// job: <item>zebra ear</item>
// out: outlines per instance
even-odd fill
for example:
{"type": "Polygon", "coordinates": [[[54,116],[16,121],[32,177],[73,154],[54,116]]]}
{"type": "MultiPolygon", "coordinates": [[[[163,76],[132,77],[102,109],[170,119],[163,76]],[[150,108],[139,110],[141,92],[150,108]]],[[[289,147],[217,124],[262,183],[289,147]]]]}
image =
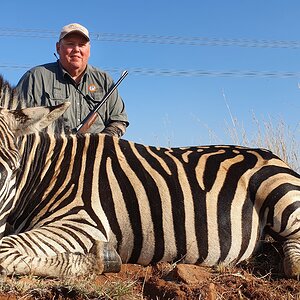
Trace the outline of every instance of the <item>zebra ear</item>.
{"type": "Polygon", "coordinates": [[[70,102],[66,102],[56,106],[48,107],[33,107],[15,110],[8,111],[9,115],[9,125],[12,131],[18,136],[31,133],[40,131],[49,125],[57,119],[66,111],[70,104],[70,102]]]}

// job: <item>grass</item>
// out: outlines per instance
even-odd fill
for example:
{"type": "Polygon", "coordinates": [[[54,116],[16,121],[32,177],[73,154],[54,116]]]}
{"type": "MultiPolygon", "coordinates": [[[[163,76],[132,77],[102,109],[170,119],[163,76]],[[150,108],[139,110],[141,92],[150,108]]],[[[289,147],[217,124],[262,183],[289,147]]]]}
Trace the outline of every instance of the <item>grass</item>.
{"type": "Polygon", "coordinates": [[[300,160],[299,162],[300,146],[299,141],[297,138],[300,132],[299,123],[293,128],[287,125],[285,121],[281,119],[275,119],[270,117],[260,120],[252,112],[252,124],[253,126],[252,133],[247,132],[242,122],[241,122],[233,115],[229,106],[227,103],[225,95],[223,95],[230,118],[230,122],[225,122],[227,134],[234,144],[252,147],[266,148],[270,150],[288,164],[291,168],[297,172],[300,172],[300,160]]]}
{"type": "Polygon", "coordinates": [[[237,120],[234,120],[234,127],[227,127],[229,135],[234,142],[234,143],[254,147],[266,148],[272,151],[292,167],[296,171],[300,171],[299,164],[299,144],[296,138],[295,132],[288,127],[283,120],[279,120],[276,124],[270,120],[260,122],[253,114],[253,122],[256,126],[257,131],[253,134],[252,139],[249,139],[249,134],[247,134],[243,126],[239,124],[237,120]]]}
{"type": "Polygon", "coordinates": [[[91,276],[83,278],[46,279],[27,275],[29,276],[0,277],[0,293],[7,295],[16,295],[18,299],[96,299],[141,299],[134,289],[135,281],[133,280],[121,280],[102,282],[97,281],[94,276],[91,276]]]}

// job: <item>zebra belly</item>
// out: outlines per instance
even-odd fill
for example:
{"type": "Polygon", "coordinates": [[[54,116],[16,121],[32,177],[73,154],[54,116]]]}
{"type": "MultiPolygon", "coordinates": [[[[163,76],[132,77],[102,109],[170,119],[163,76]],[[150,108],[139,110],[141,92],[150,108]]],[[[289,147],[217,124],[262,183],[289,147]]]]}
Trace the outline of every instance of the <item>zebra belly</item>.
{"type": "Polygon", "coordinates": [[[241,218],[232,218],[230,223],[222,224],[222,231],[220,225],[215,217],[207,218],[208,222],[204,227],[203,223],[195,218],[197,214],[189,212],[186,207],[186,217],[175,221],[172,212],[166,213],[162,219],[162,223],[157,224],[156,221],[148,217],[141,220],[140,230],[137,230],[135,225],[130,222],[129,216],[123,210],[122,219],[118,219],[121,233],[119,240],[112,230],[109,240],[114,244],[123,262],[129,262],[144,265],[161,261],[170,262],[177,262],[212,266],[222,262],[225,264],[237,263],[250,257],[256,248],[261,235],[261,227],[258,216],[255,210],[252,210],[252,222],[242,222],[241,218]]]}

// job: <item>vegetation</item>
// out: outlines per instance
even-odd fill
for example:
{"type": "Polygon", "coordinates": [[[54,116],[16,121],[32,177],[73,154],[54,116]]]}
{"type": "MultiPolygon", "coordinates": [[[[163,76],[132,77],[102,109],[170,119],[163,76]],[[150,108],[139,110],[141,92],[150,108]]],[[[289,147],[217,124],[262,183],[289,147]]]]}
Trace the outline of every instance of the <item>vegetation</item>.
{"type": "Polygon", "coordinates": [[[141,299],[136,291],[134,291],[135,280],[117,280],[111,281],[105,280],[105,276],[101,280],[95,276],[88,276],[84,278],[71,278],[51,279],[35,277],[29,275],[27,276],[1,277],[0,280],[0,294],[2,295],[0,299],[14,299],[11,297],[16,297],[16,299],[133,299],[141,299]],[[5,294],[7,298],[4,297],[5,294]]]}
{"type": "Polygon", "coordinates": [[[253,116],[253,122],[257,125],[257,130],[254,136],[250,139],[243,127],[234,119],[234,127],[228,129],[229,134],[233,141],[237,144],[241,144],[247,146],[265,148],[269,149],[290,165],[290,167],[299,172],[300,168],[299,161],[299,144],[296,138],[295,131],[292,131],[281,119],[277,124],[273,124],[271,120],[267,121],[259,122],[259,120],[253,116]]]}
{"type": "Polygon", "coordinates": [[[299,156],[300,152],[299,135],[300,131],[299,124],[296,124],[295,128],[291,128],[281,119],[277,120],[270,117],[266,120],[259,120],[252,112],[252,121],[253,129],[251,129],[251,133],[247,132],[244,126],[232,113],[227,103],[226,103],[230,118],[230,123],[226,122],[226,131],[230,138],[234,144],[252,147],[256,147],[269,149],[287,163],[291,168],[297,172],[300,172],[300,165],[299,156]]]}

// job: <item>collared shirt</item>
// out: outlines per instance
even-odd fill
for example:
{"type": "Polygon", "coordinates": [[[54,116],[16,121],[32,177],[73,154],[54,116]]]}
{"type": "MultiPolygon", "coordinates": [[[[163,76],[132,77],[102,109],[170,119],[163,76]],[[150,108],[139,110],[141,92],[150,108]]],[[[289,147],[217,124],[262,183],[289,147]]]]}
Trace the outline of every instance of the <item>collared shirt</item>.
{"type": "MultiPolygon", "coordinates": [[[[60,119],[55,123],[55,132],[68,132],[77,126],[102,99],[113,84],[113,80],[107,73],[92,66],[88,65],[84,74],[78,86],[68,73],[63,69],[58,61],[53,63],[50,63],[35,67],[24,74],[18,83],[16,88],[19,94],[20,101],[24,101],[25,107],[38,106],[52,106],[67,101],[71,102],[70,106],[60,119]]],[[[98,117],[88,132],[101,132],[111,123],[115,121],[120,121],[129,125],[124,103],[116,89],[98,112],[98,117]]]]}

